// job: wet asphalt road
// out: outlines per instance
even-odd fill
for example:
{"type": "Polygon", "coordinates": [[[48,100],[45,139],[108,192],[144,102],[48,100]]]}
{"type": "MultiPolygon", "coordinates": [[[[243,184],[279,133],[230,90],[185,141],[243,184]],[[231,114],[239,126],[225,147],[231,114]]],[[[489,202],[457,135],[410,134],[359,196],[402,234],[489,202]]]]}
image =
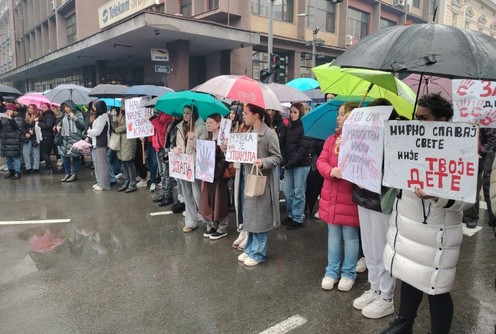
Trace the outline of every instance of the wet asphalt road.
{"type": "MultiPolygon", "coordinates": [[[[365,319],[352,305],[352,301],[367,289],[366,273],[360,274],[351,292],[323,291],[320,285],[326,263],[327,229],[325,223],[313,219],[307,220],[303,229],[292,231],[281,228],[270,232],[268,261],[256,267],[248,268],[237,262],[238,251],[230,247],[237,235],[233,222],[226,238],[214,242],[202,237],[203,226],[189,234],[182,233],[183,219],[181,214],[150,216],[152,212],[165,211],[152,202],[153,194],[141,187],[138,192],[127,194],[110,191],[95,194],[91,189],[93,182],[90,171],[83,169],[76,183],[60,183],[61,176],[26,176],[17,181],[0,179],[0,221],[70,218],[70,223],[50,225],[50,235],[44,225],[0,225],[0,333],[215,333],[259,333],[297,314],[307,320],[290,333],[378,333],[393,317],[376,320],[365,319]],[[44,255],[34,251],[48,237],[62,244],[44,255]]],[[[452,333],[495,334],[496,314],[496,238],[484,222],[484,228],[474,236],[464,238],[453,295],[455,310],[452,333]]],[[[416,333],[428,333],[429,325],[427,298],[424,298],[414,329],[416,333]]]]}

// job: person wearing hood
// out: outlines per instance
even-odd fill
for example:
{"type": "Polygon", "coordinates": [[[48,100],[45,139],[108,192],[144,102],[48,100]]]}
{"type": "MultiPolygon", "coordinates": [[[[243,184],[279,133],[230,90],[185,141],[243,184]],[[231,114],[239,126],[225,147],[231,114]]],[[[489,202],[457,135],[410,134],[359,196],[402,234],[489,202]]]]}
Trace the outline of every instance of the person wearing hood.
{"type": "Polygon", "coordinates": [[[42,139],[40,145],[40,154],[42,158],[45,162],[45,169],[41,174],[48,175],[53,175],[53,167],[50,160],[50,153],[52,149],[54,140],[53,128],[55,123],[55,116],[48,103],[43,103],[40,108],[42,112],[40,117],[35,120],[40,128],[41,129],[42,139]]]}
{"type": "Polygon", "coordinates": [[[72,182],[76,180],[80,165],[80,152],[77,150],[71,150],[73,144],[83,139],[83,131],[85,127],[85,123],[83,115],[76,107],[75,103],[71,100],[68,100],[62,103],[61,108],[63,112],[60,122],[56,128],[58,133],[60,131],[62,138],[62,143],[59,149],[60,154],[63,158],[63,166],[65,171],[65,175],[63,179],[60,180],[63,182],[72,182]]]}
{"type": "Polygon", "coordinates": [[[101,100],[98,100],[93,103],[92,108],[95,113],[95,119],[91,124],[87,132],[88,138],[85,139],[93,144],[93,152],[95,172],[97,184],[93,185],[93,191],[100,191],[110,189],[110,174],[109,165],[107,161],[107,148],[110,135],[110,120],[107,111],[107,106],[105,102],[101,100]]]}
{"type": "Polygon", "coordinates": [[[22,124],[22,118],[17,115],[17,106],[12,103],[8,103],[5,107],[6,111],[5,116],[0,118],[0,155],[6,158],[6,161],[8,169],[8,173],[4,178],[12,178],[12,180],[18,180],[21,176],[21,169],[20,165],[21,145],[20,136],[22,124]]]}

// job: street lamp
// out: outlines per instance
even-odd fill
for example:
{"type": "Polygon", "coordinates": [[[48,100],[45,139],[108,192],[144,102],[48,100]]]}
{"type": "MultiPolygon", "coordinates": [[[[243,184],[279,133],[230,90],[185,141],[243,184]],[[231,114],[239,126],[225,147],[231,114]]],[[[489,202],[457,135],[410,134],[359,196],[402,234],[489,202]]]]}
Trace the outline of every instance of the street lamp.
{"type": "MultiPolygon", "coordinates": [[[[267,65],[267,69],[270,74],[271,65],[271,61],[273,50],[273,12],[274,4],[275,0],[269,0],[269,10],[268,17],[269,15],[268,26],[268,44],[267,65]]],[[[268,79],[270,82],[270,75],[268,79]]]]}
{"type": "MultiPolygon", "coordinates": [[[[312,68],[316,67],[317,50],[317,46],[321,46],[325,45],[325,41],[321,39],[317,38],[317,35],[323,25],[319,26],[321,27],[317,27],[312,30],[312,33],[313,37],[311,41],[305,41],[305,46],[312,46],[312,68]]],[[[300,13],[296,16],[303,17],[307,17],[311,15],[312,14],[304,13],[300,13]]],[[[314,77],[313,73],[312,74],[314,77]]]]}

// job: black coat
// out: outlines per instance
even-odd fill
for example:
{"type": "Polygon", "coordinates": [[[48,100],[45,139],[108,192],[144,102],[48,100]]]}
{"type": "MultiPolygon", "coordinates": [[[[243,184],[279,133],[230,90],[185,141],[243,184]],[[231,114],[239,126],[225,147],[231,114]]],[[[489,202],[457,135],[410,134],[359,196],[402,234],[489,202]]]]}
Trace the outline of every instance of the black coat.
{"type": "Polygon", "coordinates": [[[41,129],[42,136],[42,140],[46,142],[52,142],[54,137],[53,126],[54,128],[55,122],[55,117],[54,113],[50,110],[46,110],[42,115],[40,120],[38,124],[41,129]]]}
{"type": "Polygon", "coordinates": [[[283,161],[282,165],[287,169],[289,169],[297,167],[310,166],[312,162],[312,158],[311,156],[313,151],[314,143],[313,139],[304,136],[303,126],[301,120],[294,121],[296,122],[291,122],[285,129],[281,146],[283,161]]]}
{"type": "Polygon", "coordinates": [[[4,117],[0,118],[0,155],[3,157],[19,157],[21,153],[21,142],[20,138],[22,123],[22,119],[16,115],[14,118],[8,119],[4,117]]]}
{"type": "Polygon", "coordinates": [[[380,195],[363,188],[353,185],[353,189],[352,198],[353,202],[362,207],[378,212],[382,212],[381,207],[380,199],[380,195]]]}

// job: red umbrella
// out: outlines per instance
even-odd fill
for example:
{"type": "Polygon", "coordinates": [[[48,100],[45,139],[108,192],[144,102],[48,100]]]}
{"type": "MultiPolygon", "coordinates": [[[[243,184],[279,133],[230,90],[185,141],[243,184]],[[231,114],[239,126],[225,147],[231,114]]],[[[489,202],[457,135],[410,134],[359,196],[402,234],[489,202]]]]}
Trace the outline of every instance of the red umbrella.
{"type": "Polygon", "coordinates": [[[266,109],[271,109],[283,111],[284,109],[276,95],[268,86],[260,82],[246,76],[226,75],[222,75],[213,78],[198,86],[192,89],[192,91],[202,92],[229,99],[253,104],[266,109]]]}
{"type": "Polygon", "coordinates": [[[451,79],[435,76],[427,75],[423,75],[421,80],[421,75],[415,73],[408,76],[404,79],[402,81],[408,85],[413,91],[417,92],[419,84],[422,80],[422,83],[420,89],[419,96],[426,95],[432,93],[440,93],[445,99],[451,100],[452,94],[452,83],[451,79]]]}

